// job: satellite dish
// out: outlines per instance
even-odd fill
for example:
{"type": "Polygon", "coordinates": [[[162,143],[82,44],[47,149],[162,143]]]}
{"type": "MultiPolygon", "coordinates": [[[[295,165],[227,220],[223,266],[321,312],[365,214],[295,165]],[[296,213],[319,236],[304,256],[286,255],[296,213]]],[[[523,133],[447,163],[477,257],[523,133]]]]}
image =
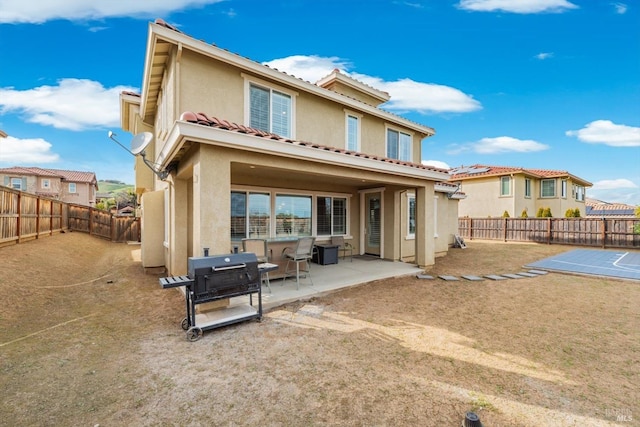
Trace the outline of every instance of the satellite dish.
{"type": "Polygon", "coordinates": [[[134,136],[131,142],[131,148],[130,150],[132,154],[137,155],[143,152],[145,148],[149,145],[153,138],[153,134],[149,132],[143,132],[134,136]]]}

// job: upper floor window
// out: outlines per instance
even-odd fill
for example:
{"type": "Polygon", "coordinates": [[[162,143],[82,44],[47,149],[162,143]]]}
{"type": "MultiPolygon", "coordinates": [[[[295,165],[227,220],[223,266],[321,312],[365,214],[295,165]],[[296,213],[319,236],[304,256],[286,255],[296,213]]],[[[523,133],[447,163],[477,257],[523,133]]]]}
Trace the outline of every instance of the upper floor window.
{"type": "Polygon", "coordinates": [[[360,117],[353,114],[346,114],[346,149],[352,151],[360,151],[360,117]]]}
{"type": "Polygon", "coordinates": [[[583,186],[577,185],[573,185],[573,190],[572,192],[574,197],[576,201],[584,201],[585,199],[585,189],[583,186]]]}
{"type": "Polygon", "coordinates": [[[68,189],[70,194],[75,194],[77,192],[76,183],[69,183],[68,189]]]}
{"type": "Polygon", "coordinates": [[[567,182],[566,180],[562,180],[561,183],[561,197],[563,198],[567,198],[567,182]]]}
{"type": "Polygon", "coordinates": [[[503,196],[507,196],[511,195],[511,177],[507,176],[502,176],[500,179],[500,195],[503,196]]]}
{"type": "Polygon", "coordinates": [[[556,190],[555,186],[556,180],[554,179],[543,179],[541,182],[541,197],[546,198],[551,197],[555,197],[556,195],[556,190]]]}
{"type": "Polygon", "coordinates": [[[391,129],[387,129],[387,142],[386,155],[388,158],[406,161],[411,161],[412,144],[411,135],[391,129]]]}
{"type": "Polygon", "coordinates": [[[51,188],[50,179],[42,179],[41,184],[42,188],[45,189],[49,189],[51,188]]]}
{"type": "Polygon", "coordinates": [[[531,196],[531,179],[527,178],[525,178],[525,196],[526,198],[530,198],[531,196]]]}
{"type": "Polygon", "coordinates": [[[292,100],[291,96],[285,93],[251,83],[249,91],[249,126],[261,130],[279,135],[285,137],[292,137],[292,100]]]}
{"type": "Polygon", "coordinates": [[[10,187],[17,190],[23,190],[22,186],[23,180],[20,178],[11,178],[10,181],[10,187]]]}

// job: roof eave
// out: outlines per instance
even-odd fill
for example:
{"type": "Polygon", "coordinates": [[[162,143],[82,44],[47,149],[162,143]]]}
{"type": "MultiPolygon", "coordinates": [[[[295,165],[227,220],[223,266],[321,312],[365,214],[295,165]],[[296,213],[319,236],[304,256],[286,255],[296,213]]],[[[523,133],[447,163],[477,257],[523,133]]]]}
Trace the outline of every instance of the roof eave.
{"type": "Polygon", "coordinates": [[[154,163],[160,164],[162,169],[166,169],[179,158],[178,153],[182,152],[187,141],[213,145],[291,158],[372,171],[399,176],[436,181],[448,181],[448,174],[444,171],[425,169],[373,159],[366,156],[349,155],[328,150],[309,148],[308,144],[295,141],[285,142],[243,133],[205,126],[199,124],[182,121],[176,121],[154,163]]]}

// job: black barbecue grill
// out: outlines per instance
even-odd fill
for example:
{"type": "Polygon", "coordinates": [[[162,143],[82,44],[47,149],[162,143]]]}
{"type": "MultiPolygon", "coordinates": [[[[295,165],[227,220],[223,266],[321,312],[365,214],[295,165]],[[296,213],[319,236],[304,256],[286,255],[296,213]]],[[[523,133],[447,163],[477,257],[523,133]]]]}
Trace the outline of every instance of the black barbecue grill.
{"type": "Polygon", "coordinates": [[[201,337],[204,330],[225,326],[230,324],[252,319],[261,319],[262,313],[261,274],[272,268],[259,264],[256,255],[252,253],[241,253],[199,257],[189,257],[188,262],[188,276],[160,277],[160,284],[164,289],[185,286],[186,315],[181,324],[182,328],[187,331],[187,339],[194,342],[201,337]],[[235,297],[249,295],[249,305],[239,306],[213,311],[209,314],[196,314],[196,305],[208,302],[235,297]],[[253,294],[257,294],[258,302],[257,310],[253,305],[253,294]]]}

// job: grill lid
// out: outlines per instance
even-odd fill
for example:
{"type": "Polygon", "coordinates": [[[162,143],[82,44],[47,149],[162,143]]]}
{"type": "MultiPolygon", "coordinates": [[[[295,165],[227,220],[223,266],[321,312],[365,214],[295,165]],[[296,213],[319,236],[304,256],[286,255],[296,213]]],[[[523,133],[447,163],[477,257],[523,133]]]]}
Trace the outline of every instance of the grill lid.
{"type": "Polygon", "coordinates": [[[188,275],[191,279],[195,279],[196,275],[198,275],[219,272],[236,268],[243,268],[253,264],[257,264],[257,256],[253,253],[242,253],[238,254],[229,254],[204,257],[192,257],[188,258],[188,275]]]}

